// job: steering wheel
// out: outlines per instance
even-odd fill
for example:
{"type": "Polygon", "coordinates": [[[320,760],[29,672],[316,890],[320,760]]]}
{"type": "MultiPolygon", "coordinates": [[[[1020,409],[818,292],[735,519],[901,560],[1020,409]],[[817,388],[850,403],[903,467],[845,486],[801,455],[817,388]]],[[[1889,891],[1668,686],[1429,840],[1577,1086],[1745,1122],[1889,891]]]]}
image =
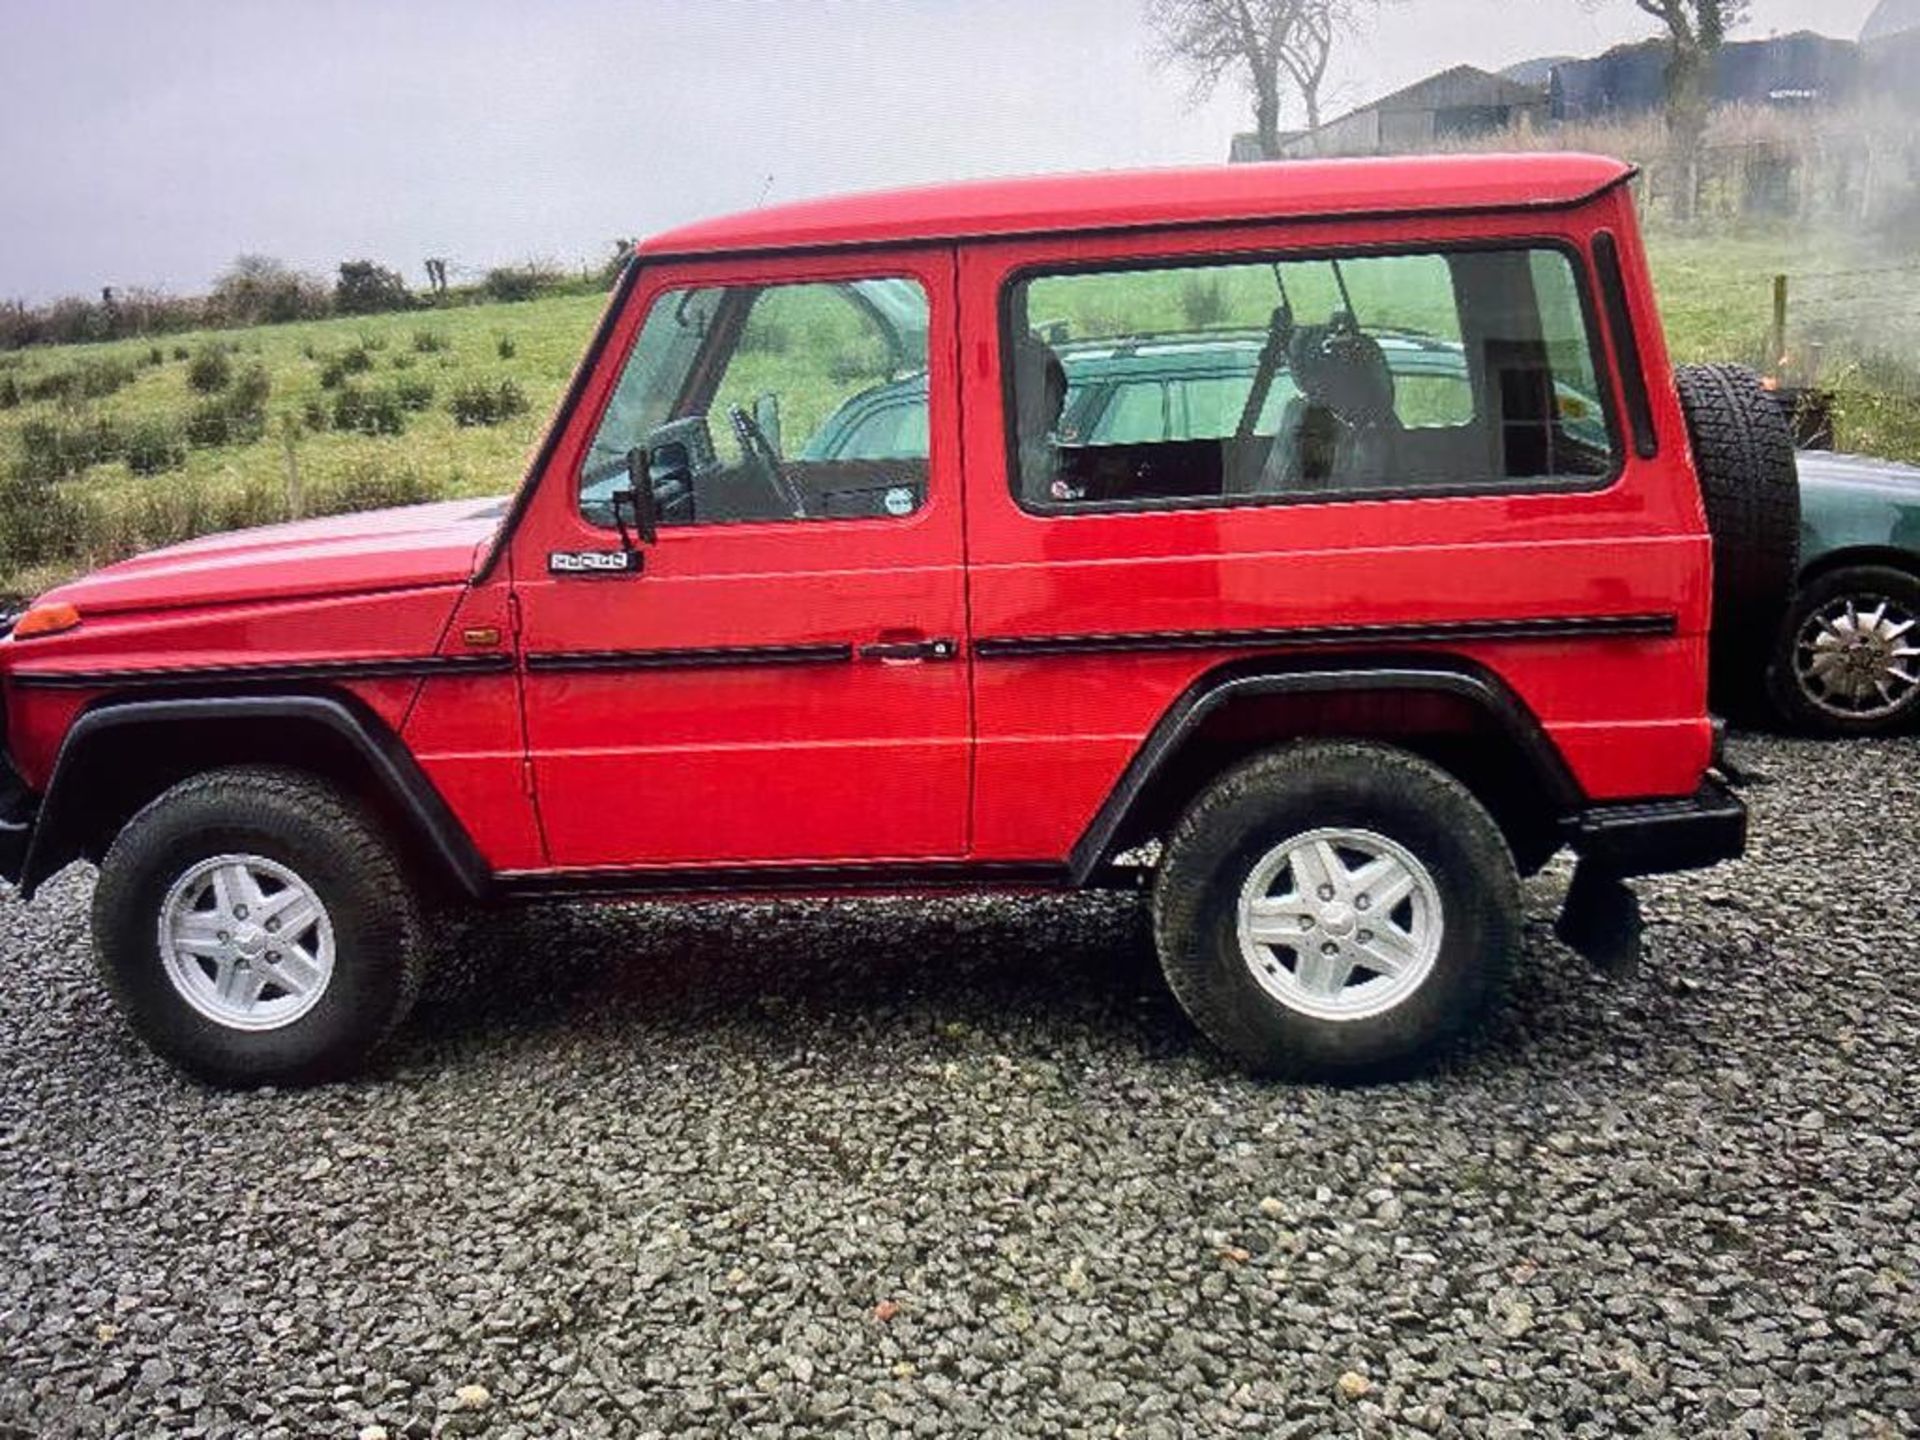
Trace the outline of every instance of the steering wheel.
{"type": "Polygon", "coordinates": [[[761,470],[782,503],[788,507],[795,518],[806,518],[804,496],[790,476],[783,469],[777,452],[753,416],[741,406],[735,404],[728,407],[727,414],[731,427],[745,459],[761,470]]]}

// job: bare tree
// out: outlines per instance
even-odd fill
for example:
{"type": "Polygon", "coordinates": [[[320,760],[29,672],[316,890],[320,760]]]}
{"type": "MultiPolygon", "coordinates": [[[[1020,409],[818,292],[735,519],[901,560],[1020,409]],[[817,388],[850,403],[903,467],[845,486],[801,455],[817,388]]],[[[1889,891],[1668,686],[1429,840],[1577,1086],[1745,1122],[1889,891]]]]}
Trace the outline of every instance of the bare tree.
{"type": "Polygon", "coordinates": [[[1263,158],[1276,158],[1280,155],[1279,120],[1289,91],[1299,96],[1310,128],[1318,129],[1321,119],[1321,97],[1335,40],[1380,0],[1147,0],[1146,16],[1155,34],[1155,56],[1185,68],[1192,75],[1196,95],[1205,96],[1230,74],[1235,74],[1253,99],[1256,138],[1263,158]]]}

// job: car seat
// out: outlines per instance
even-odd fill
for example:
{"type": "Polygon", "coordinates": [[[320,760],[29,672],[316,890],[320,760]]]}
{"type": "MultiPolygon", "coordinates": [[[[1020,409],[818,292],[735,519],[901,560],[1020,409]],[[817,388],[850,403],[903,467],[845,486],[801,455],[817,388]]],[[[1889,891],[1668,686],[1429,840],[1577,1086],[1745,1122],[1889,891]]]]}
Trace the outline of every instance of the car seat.
{"type": "Polygon", "coordinates": [[[1059,469],[1059,450],[1053,436],[1065,407],[1068,385],[1065,369],[1052,347],[1030,332],[1019,337],[1014,346],[1014,395],[1020,495],[1023,501],[1045,502],[1054,498],[1052,488],[1059,469]]]}
{"type": "Polygon", "coordinates": [[[1300,328],[1289,347],[1289,366],[1299,396],[1288,403],[1261,474],[1256,494],[1357,488],[1384,483],[1393,475],[1403,429],[1395,412],[1395,379],[1379,344],[1346,321],[1300,328]]]}

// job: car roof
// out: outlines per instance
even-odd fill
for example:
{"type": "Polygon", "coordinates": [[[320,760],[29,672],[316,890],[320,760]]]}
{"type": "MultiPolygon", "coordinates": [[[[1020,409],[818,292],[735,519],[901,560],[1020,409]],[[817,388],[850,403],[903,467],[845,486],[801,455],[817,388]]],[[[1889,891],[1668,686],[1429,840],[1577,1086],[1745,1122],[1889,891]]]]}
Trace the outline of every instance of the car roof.
{"type": "Polygon", "coordinates": [[[786,203],[688,225],[649,237],[636,248],[641,257],[692,256],[1282,219],[1564,208],[1594,197],[1634,174],[1633,167],[1615,159],[1574,153],[1488,154],[1276,162],[1183,169],[1101,172],[965,182],[786,203]]]}

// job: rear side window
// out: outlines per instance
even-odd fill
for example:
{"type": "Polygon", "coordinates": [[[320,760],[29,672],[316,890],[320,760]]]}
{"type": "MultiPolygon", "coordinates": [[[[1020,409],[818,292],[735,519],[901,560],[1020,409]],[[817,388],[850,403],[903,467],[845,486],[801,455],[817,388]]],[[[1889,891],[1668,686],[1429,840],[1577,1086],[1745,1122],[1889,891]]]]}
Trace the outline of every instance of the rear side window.
{"type": "Polygon", "coordinates": [[[1616,470],[1618,447],[1599,374],[1583,284],[1569,253],[1554,247],[1518,247],[1028,274],[1011,283],[1006,298],[1010,448],[1015,492],[1022,505],[1042,509],[1540,489],[1603,484],[1616,470]]]}

